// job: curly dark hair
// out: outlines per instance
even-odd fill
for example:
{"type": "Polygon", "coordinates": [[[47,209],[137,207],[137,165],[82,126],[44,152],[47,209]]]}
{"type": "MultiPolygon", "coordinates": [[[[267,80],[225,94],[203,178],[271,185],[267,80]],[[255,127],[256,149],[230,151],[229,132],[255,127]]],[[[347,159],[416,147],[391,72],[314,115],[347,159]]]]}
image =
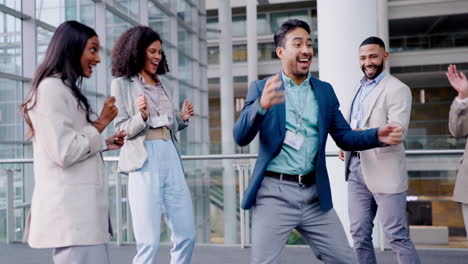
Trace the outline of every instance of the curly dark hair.
{"type": "MultiPolygon", "coordinates": [[[[111,57],[112,63],[112,75],[116,77],[131,77],[137,75],[144,66],[146,58],[145,49],[153,43],[153,42],[158,41],[162,42],[159,34],[150,27],[139,25],[128,29],[122,34],[116,42],[112,50],[111,57]]],[[[162,57],[156,72],[157,75],[162,75],[170,71],[169,69],[164,51],[162,51],[162,57]]]]}

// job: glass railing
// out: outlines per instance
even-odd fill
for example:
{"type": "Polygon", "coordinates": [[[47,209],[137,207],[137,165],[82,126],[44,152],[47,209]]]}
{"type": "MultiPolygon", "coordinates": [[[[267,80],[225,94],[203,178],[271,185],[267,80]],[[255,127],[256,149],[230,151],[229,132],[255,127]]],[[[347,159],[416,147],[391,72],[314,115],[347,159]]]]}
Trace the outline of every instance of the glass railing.
{"type": "MultiPolygon", "coordinates": [[[[240,202],[243,198],[244,191],[249,182],[252,169],[256,158],[256,154],[234,154],[232,155],[210,155],[182,156],[184,169],[194,204],[197,239],[197,243],[218,244],[235,244],[245,247],[251,244],[251,218],[250,211],[240,210],[240,202]]],[[[468,241],[466,237],[460,205],[451,199],[458,166],[463,150],[407,150],[407,159],[409,179],[408,202],[407,206],[408,220],[413,238],[418,247],[461,248],[468,249],[468,241]],[[431,239],[434,230],[443,231],[438,233],[437,240],[431,239]]],[[[25,221],[28,214],[33,186],[32,159],[0,159],[0,241],[17,242],[22,240],[25,221]]],[[[118,157],[105,157],[109,183],[109,197],[110,213],[115,233],[110,241],[118,245],[135,242],[133,234],[131,217],[127,194],[128,176],[116,172],[118,157]]],[[[306,244],[297,232],[292,231],[287,244],[306,244]]],[[[161,242],[170,242],[170,231],[164,223],[161,229],[161,242]]],[[[333,159],[337,159],[337,153],[327,153],[328,164],[333,159]]],[[[376,222],[378,237],[382,237],[381,230],[376,222]]],[[[381,240],[379,247],[386,248],[385,241],[381,240]]]]}
{"type": "Polygon", "coordinates": [[[390,36],[390,52],[410,51],[414,50],[433,49],[443,48],[468,47],[468,32],[446,32],[448,33],[428,34],[421,35],[399,36],[390,36]]]}

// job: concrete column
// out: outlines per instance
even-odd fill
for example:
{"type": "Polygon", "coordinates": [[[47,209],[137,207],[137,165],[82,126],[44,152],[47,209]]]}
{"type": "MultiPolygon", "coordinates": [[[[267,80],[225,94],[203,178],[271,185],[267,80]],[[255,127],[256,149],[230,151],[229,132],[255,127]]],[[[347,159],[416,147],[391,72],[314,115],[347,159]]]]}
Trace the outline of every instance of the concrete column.
{"type": "Polygon", "coordinates": [[[388,0],[378,0],[377,3],[377,7],[378,29],[377,36],[381,38],[384,42],[386,46],[387,50],[390,46],[389,37],[389,30],[388,9],[388,0]]]}
{"type": "MultiPolygon", "coordinates": [[[[170,72],[174,77],[179,70],[178,63],[179,57],[179,53],[177,49],[171,50],[163,44],[163,49],[167,53],[171,52],[171,59],[172,60],[168,61],[170,72]]],[[[177,47],[178,39],[178,24],[176,16],[169,16],[169,33],[170,31],[169,41],[177,47]]],[[[172,98],[174,106],[178,109],[180,109],[179,96],[179,81],[170,79],[170,84],[173,91],[172,98]]],[[[172,12],[177,13],[177,7],[178,1],[170,1],[170,8],[172,12]]]]}
{"type": "MultiPolygon", "coordinates": [[[[102,106],[104,101],[110,93],[110,87],[107,83],[107,74],[108,64],[110,69],[111,60],[108,61],[107,58],[106,48],[108,47],[107,43],[106,26],[106,10],[104,2],[100,1],[95,3],[95,14],[97,14],[95,17],[95,30],[99,38],[101,47],[105,48],[100,51],[101,61],[96,68],[96,92],[104,94],[104,97],[97,97],[97,105],[102,106]]],[[[101,110],[100,109],[95,111],[101,110]]]]}
{"type": "MultiPolygon", "coordinates": [[[[232,16],[230,0],[220,0],[218,13],[220,30],[221,30],[220,39],[220,70],[221,74],[220,79],[221,120],[221,128],[222,154],[230,154],[234,153],[234,145],[232,132],[234,121],[234,98],[233,85],[232,62],[232,16]]],[[[223,165],[224,169],[223,178],[224,204],[224,240],[225,244],[232,244],[236,243],[237,231],[236,207],[237,205],[236,201],[235,178],[234,170],[231,160],[223,160],[223,165]]]]}
{"type": "MultiPolygon", "coordinates": [[[[23,77],[28,78],[32,80],[37,66],[37,57],[36,50],[37,52],[36,26],[34,22],[35,18],[36,5],[35,1],[28,3],[23,0],[22,5],[22,10],[24,14],[29,15],[31,19],[22,21],[22,59],[23,77]]],[[[24,202],[31,202],[34,185],[34,177],[33,166],[32,165],[19,165],[18,168],[23,168],[24,182],[24,202]]],[[[27,96],[32,86],[32,81],[23,81],[23,99],[27,96]]],[[[32,145],[25,144],[23,148],[23,157],[32,157],[32,145]]],[[[29,128],[25,125],[23,125],[24,135],[26,134],[29,128]]],[[[26,219],[27,214],[23,215],[26,219]]]]}
{"type": "MultiPolygon", "coordinates": [[[[257,27],[257,1],[246,1],[246,5],[247,15],[246,19],[247,33],[247,52],[248,56],[247,60],[248,66],[248,86],[252,82],[258,79],[258,60],[257,27]]],[[[258,153],[258,135],[250,144],[249,148],[251,153],[258,153]]]]}
{"type": "Polygon", "coordinates": [[[148,14],[149,13],[148,8],[148,0],[139,0],[139,13],[140,11],[139,19],[139,23],[142,25],[149,25],[149,21],[148,14]]]}
{"type": "MultiPolygon", "coordinates": [[[[359,66],[358,48],[360,43],[366,38],[373,35],[381,37],[388,40],[388,30],[384,30],[384,25],[388,23],[388,17],[381,17],[384,12],[380,9],[387,9],[386,1],[362,0],[357,6],[354,1],[342,0],[329,1],[325,0],[317,0],[318,24],[319,75],[321,80],[331,83],[340,102],[342,112],[348,112],[353,88],[363,76],[359,66]],[[381,36],[383,32],[387,36],[381,36]]],[[[347,195],[347,184],[344,180],[344,164],[337,157],[327,158],[327,164],[335,209],[340,217],[350,242],[352,241],[349,232],[349,221],[347,208],[348,204],[347,195]]],[[[326,152],[337,152],[338,148],[329,136],[326,152]]],[[[378,232],[374,231],[374,243],[379,240],[376,236],[378,232]]]]}

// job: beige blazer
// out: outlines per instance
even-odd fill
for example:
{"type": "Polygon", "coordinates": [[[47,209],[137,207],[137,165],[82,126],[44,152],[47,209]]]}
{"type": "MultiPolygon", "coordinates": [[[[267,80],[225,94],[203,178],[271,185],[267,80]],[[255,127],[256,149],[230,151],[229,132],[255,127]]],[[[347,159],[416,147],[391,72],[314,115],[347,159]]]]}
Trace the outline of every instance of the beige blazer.
{"type": "MultiPolygon", "coordinates": [[[[454,100],[451,106],[449,114],[449,128],[450,132],[453,136],[457,137],[468,138],[468,102],[459,102],[456,100],[454,100]]],[[[461,160],[461,165],[458,170],[457,177],[454,190],[453,199],[455,201],[463,203],[468,204],[468,160],[463,156],[461,160]]],[[[468,149],[468,141],[465,147],[465,154],[468,149]]]]}
{"type": "Polygon", "coordinates": [[[52,248],[76,245],[91,245],[107,243],[109,237],[108,206],[108,187],[103,160],[100,152],[103,146],[102,137],[96,128],[87,122],[85,112],[77,108],[78,103],[71,91],[59,78],[51,77],[43,79],[38,87],[36,105],[29,113],[35,132],[33,139],[34,173],[35,184],[31,204],[30,217],[27,223],[25,238],[32,248],[52,248]]]}
{"type": "MultiPolygon", "coordinates": [[[[121,149],[118,165],[118,171],[122,173],[128,173],[141,168],[147,159],[147,154],[144,143],[146,132],[149,127],[148,123],[144,121],[136,105],[136,100],[140,94],[144,94],[144,89],[137,77],[125,78],[127,77],[120,77],[112,80],[111,87],[111,93],[116,99],[116,105],[118,108],[118,114],[114,121],[116,131],[125,130],[127,134],[124,145],[121,149]]],[[[174,109],[174,121],[171,128],[171,136],[175,146],[178,148],[177,139],[174,132],[187,127],[187,123],[182,120],[177,112],[174,109]]],[[[163,80],[162,86],[167,96],[172,102],[170,90],[163,80]]]]}
{"type": "MultiPolygon", "coordinates": [[[[371,192],[387,194],[400,193],[406,191],[408,186],[408,180],[405,155],[405,149],[403,143],[396,145],[372,149],[360,152],[361,158],[361,165],[364,178],[366,185],[371,192]]],[[[364,128],[376,128],[391,123],[400,125],[404,131],[404,138],[406,138],[410,118],[412,97],[409,87],[391,75],[387,72],[384,77],[372,93],[368,98],[366,112],[362,123],[364,128]]],[[[345,152],[346,181],[348,178],[348,169],[350,152],[345,152]]],[[[350,104],[350,108],[346,116],[349,123],[352,104],[350,104]]],[[[354,96],[351,98],[355,98],[360,86],[357,86],[354,91],[354,96]]]]}

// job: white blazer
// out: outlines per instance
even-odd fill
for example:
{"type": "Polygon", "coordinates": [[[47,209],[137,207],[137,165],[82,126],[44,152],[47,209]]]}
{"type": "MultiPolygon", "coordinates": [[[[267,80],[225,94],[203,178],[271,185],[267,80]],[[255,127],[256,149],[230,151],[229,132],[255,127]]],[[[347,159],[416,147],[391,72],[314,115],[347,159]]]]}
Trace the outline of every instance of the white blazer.
{"type": "MultiPolygon", "coordinates": [[[[467,102],[459,102],[456,100],[454,100],[451,106],[449,114],[449,128],[450,132],[453,136],[466,139],[468,136],[468,106],[467,102]]],[[[463,203],[468,204],[468,159],[463,155],[460,161],[460,166],[458,171],[454,190],[453,199],[455,201],[463,203]]],[[[468,152],[468,142],[466,143],[464,153],[468,152]]]]}
{"type": "MultiPolygon", "coordinates": [[[[389,123],[397,124],[401,126],[404,134],[403,139],[406,138],[410,118],[412,98],[410,88],[399,80],[388,73],[383,78],[367,100],[367,106],[362,123],[364,128],[377,128],[389,123]]],[[[389,194],[400,193],[406,191],[408,187],[408,178],[406,165],[405,150],[403,143],[396,145],[372,149],[360,152],[361,165],[364,178],[366,185],[371,192],[376,193],[389,194]]],[[[345,152],[345,169],[346,181],[348,178],[348,171],[350,152],[345,152]]],[[[350,117],[352,104],[349,104],[348,114],[344,114],[349,123],[350,117]]],[[[360,86],[355,87],[353,99],[355,98],[360,86]]]]}
{"type": "Polygon", "coordinates": [[[29,114],[36,134],[32,137],[34,161],[34,175],[35,183],[31,206],[30,215],[27,225],[25,237],[31,247],[36,248],[51,248],[82,245],[93,245],[106,243],[109,237],[108,202],[108,187],[104,164],[101,154],[103,144],[101,135],[96,128],[87,122],[85,112],[78,109],[78,103],[71,91],[59,78],[51,77],[43,79],[38,86],[36,104],[29,114]]]}

